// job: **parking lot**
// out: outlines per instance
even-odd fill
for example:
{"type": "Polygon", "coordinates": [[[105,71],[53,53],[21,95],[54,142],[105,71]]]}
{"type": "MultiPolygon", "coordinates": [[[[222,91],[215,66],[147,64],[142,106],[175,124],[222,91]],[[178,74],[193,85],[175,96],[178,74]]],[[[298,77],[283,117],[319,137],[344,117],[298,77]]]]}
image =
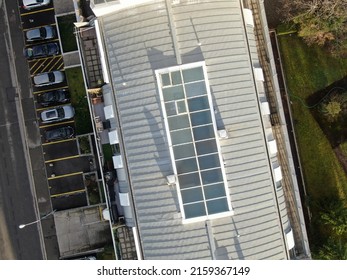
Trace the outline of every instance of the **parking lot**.
{"type": "MultiPolygon", "coordinates": [[[[25,39],[25,48],[32,48],[36,46],[46,46],[51,43],[58,44],[60,50],[52,55],[41,55],[38,57],[28,58],[28,63],[32,84],[32,91],[35,98],[35,104],[41,137],[47,176],[53,209],[62,210],[84,206],[88,206],[87,190],[84,183],[83,174],[94,171],[94,159],[92,145],[90,154],[82,154],[79,148],[78,140],[75,134],[71,135],[64,135],[57,138],[47,139],[46,131],[60,131],[68,126],[72,131],[76,131],[75,122],[74,117],[68,118],[58,118],[47,121],[42,121],[41,115],[42,113],[48,116],[47,110],[55,110],[63,106],[71,106],[69,92],[69,86],[65,76],[64,65],[64,61],[59,40],[59,34],[52,0],[49,5],[31,10],[27,10],[22,7],[22,1],[19,1],[23,35],[25,39]],[[47,79],[49,84],[43,83],[35,85],[33,77],[43,73],[50,73],[54,71],[61,71],[63,79],[59,80],[56,75],[53,80],[48,74],[44,74],[47,79]],[[36,39],[28,39],[28,32],[34,33],[33,30],[41,30],[48,26],[52,31],[52,36],[48,37],[48,32],[39,34],[43,34],[47,37],[36,39]],[[55,98],[46,103],[39,99],[39,96],[48,95],[48,93],[55,98]],[[62,89],[68,97],[64,99],[59,99],[56,97],[62,89]]],[[[66,111],[64,113],[66,117],[66,111]]]]}

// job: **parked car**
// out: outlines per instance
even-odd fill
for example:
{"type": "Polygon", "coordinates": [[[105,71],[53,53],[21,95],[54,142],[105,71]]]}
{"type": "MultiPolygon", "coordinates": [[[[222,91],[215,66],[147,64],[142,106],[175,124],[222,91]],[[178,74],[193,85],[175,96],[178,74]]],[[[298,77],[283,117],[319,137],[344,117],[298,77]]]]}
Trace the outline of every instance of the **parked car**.
{"type": "Polygon", "coordinates": [[[70,105],[64,105],[66,106],[62,106],[51,109],[45,110],[41,112],[41,119],[44,123],[57,122],[70,119],[74,117],[75,112],[73,107],[70,105]]]}
{"type": "Polygon", "coordinates": [[[33,81],[35,86],[38,87],[46,86],[56,84],[61,83],[65,80],[65,76],[63,72],[61,71],[54,71],[50,72],[47,72],[41,73],[33,77],[33,81]]]}
{"type": "Polygon", "coordinates": [[[36,45],[31,47],[25,48],[24,51],[24,56],[29,59],[50,56],[59,54],[59,45],[56,43],[48,43],[46,44],[36,45]]]}
{"type": "Polygon", "coordinates": [[[57,89],[59,90],[48,91],[50,92],[39,93],[37,96],[37,100],[40,105],[45,106],[49,106],[61,103],[64,103],[69,102],[70,98],[70,96],[68,90],[64,89],[57,89]]]}
{"type": "Polygon", "coordinates": [[[23,0],[23,5],[22,7],[27,10],[29,10],[43,6],[49,5],[51,1],[52,0],[23,0]]]}
{"type": "Polygon", "coordinates": [[[56,29],[52,26],[50,26],[46,25],[48,26],[43,26],[41,27],[28,30],[25,34],[26,40],[28,42],[44,40],[48,40],[51,39],[56,38],[56,29]]]}
{"type": "Polygon", "coordinates": [[[70,138],[74,136],[74,129],[70,126],[64,126],[66,127],[61,127],[48,130],[45,131],[44,136],[45,140],[47,141],[51,141],[62,140],[70,138]]]}

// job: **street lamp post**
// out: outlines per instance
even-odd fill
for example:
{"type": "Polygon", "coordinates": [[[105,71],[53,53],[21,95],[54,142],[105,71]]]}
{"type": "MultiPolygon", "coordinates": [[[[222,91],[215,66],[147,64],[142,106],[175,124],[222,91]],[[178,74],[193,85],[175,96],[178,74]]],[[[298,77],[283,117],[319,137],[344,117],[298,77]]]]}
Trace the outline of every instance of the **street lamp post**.
{"type": "Polygon", "coordinates": [[[25,224],[21,224],[18,226],[20,230],[21,229],[22,229],[26,227],[27,226],[38,223],[42,220],[55,213],[57,211],[55,210],[52,211],[46,215],[32,222],[27,223],[25,224]]]}

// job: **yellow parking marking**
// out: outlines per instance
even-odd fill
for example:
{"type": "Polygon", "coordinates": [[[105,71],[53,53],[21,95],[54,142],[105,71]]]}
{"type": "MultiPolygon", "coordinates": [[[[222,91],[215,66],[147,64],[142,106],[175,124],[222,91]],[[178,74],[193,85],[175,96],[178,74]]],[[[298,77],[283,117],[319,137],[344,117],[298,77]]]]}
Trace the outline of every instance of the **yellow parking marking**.
{"type": "MultiPolygon", "coordinates": [[[[51,90],[43,90],[41,91],[37,91],[33,92],[33,94],[37,94],[50,91],[51,90]]],[[[67,89],[68,87],[69,86],[64,86],[62,87],[52,89],[54,90],[63,89],[67,89]]]]}
{"type": "Polygon", "coordinates": [[[62,56],[57,56],[53,57],[58,59],[57,60],[51,67],[48,71],[48,72],[52,71],[55,65],[62,60],[62,56]]]}
{"type": "Polygon", "coordinates": [[[64,65],[64,62],[62,62],[57,69],[62,69],[64,65]]]}
{"type": "MultiPolygon", "coordinates": [[[[59,105],[54,105],[56,106],[51,106],[39,108],[36,109],[37,112],[40,112],[41,111],[50,109],[55,108],[58,106],[61,106],[59,105]]],[[[71,103],[63,103],[65,104],[61,104],[65,106],[66,105],[71,105],[71,103]]]]}
{"type": "Polygon", "coordinates": [[[49,177],[48,180],[51,180],[63,178],[72,176],[81,175],[83,174],[82,170],[81,172],[78,172],[66,174],[52,177],[49,177]]]}
{"type": "Polygon", "coordinates": [[[24,13],[21,14],[21,17],[28,15],[39,13],[48,11],[53,10],[55,9],[53,8],[47,8],[47,9],[35,11],[24,13]]]}
{"type": "Polygon", "coordinates": [[[51,199],[52,198],[63,196],[66,196],[75,194],[84,192],[87,190],[83,189],[79,189],[81,190],[72,191],[58,194],[51,195],[51,199]]]}
{"type": "Polygon", "coordinates": [[[38,63],[43,62],[49,58],[44,58],[43,60],[42,58],[40,59],[34,60],[35,62],[30,68],[29,70],[31,71],[38,63]]]}
{"type": "MultiPolygon", "coordinates": [[[[47,25],[43,25],[35,27],[35,29],[40,28],[45,26],[47,25]]],[[[27,29],[23,29],[23,31],[27,31],[32,29],[34,28],[31,28],[27,29]]],[[[51,26],[56,26],[56,23],[52,23],[52,24],[49,25],[51,26]]]]}
{"type": "Polygon", "coordinates": [[[75,138],[71,138],[69,139],[62,140],[51,142],[43,143],[42,146],[45,146],[55,144],[69,141],[73,141],[77,139],[75,138]]]}
{"type": "Polygon", "coordinates": [[[48,160],[44,162],[46,163],[50,163],[60,161],[71,159],[80,157],[80,155],[73,155],[75,156],[71,156],[59,158],[51,160],[48,160]]]}
{"type": "Polygon", "coordinates": [[[72,121],[60,122],[59,122],[52,124],[44,125],[38,127],[40,128],[44,128],[51,127],[59,125],[74,123],[74,120],[70,120],[72,121]]]}
{"type": "MultiPolygon", "coordinates": [[[[51,63],[56,57],[58,57],[57,61],[54,65],[62,59],[62,56],[60,55],[56,56],[46,58],[48,59],[51,59],[51,61],[49,61],[46,65],[44,64],[45,60],[38,68],[43,67],[40,71],[43,72],[50,72],[52,70],[53,66],[50,69],[51,63]],[[49,69],[48,71],[48,67],[49,69]]],[[[36,69],[38,70],[40,69],[36,69]]],[[[35,71],[37,72],[39,72],[37,71],[35,71]]]]}

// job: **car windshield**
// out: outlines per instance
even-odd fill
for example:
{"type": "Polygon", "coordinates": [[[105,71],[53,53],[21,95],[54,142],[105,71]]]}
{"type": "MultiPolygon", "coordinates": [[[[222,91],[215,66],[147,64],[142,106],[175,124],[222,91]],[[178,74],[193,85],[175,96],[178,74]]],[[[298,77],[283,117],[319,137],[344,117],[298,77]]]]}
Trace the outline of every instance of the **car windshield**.
{"type": "Polygon", "coordinates": [[[53,72],[49,72],[48,75],[49,80],[50,82],[54,82],[55,81],[55,77],[53,72]]]}
{"type": "Polygon", "coordinates": [[[63,108],[58,108],[57,111],[59,119],[60,118],[64,118],[65,116],[63,108]]]}
{"type": "Polygon", "coordinates": [[[47,92],[43,94],[43,101],[53,101],[54,99],[54,94],[51,92],[47,92]]]}
{"type": "MultiPolygon", "coordinates": [[[[49,110],[51,111],[47,111],[46,114],[47,119],[50,119],[58,117],[57,116],[56,112],[57,113],[55,110],[49,110]]],[[[58,115],[59,117],[59,112],[58,115]]]]}
{"type": "Polygon", "coordinates": [[[47,35],[46,28],[42,27],[40,29],[40,34],[41,38],[45,38],[47,35]]]}

